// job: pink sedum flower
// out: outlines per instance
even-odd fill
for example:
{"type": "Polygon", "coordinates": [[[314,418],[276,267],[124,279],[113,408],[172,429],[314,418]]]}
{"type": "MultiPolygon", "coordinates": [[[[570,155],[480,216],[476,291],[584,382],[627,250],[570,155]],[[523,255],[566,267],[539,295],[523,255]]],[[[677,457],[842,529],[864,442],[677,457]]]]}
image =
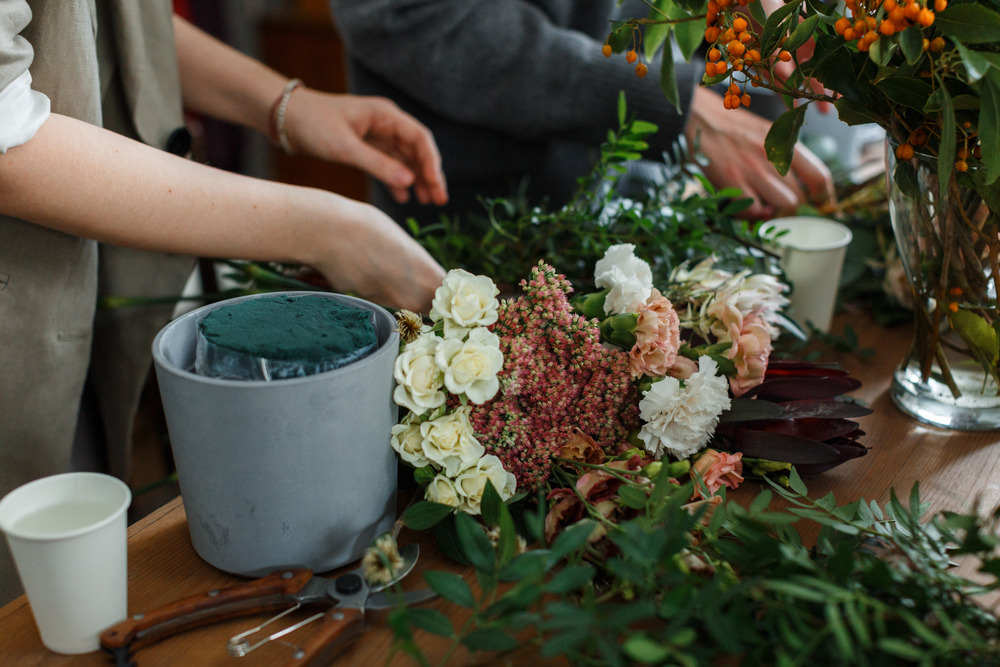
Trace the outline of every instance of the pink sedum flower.
{"type": "Polygon", "coordinates": [[[470,421],[480,441],[485,443],[487,453],[499,457],[505,469],[515,474],[518,489],[531,492],[548,480],[553,458],[578,428],[608,454],[619,454],[631,431],[639,427],[638,394],[628,366],[628,355],[620,350],[603,347],[597,322],[576,314],[567,300],[570,284],[549,265],[541,261],[522,284],[523,296],[502,302],[493,332],[499,336],[505,366],[499,375],[500,391],[490,402],[470,406],[470,421]]]}
{"type": "MultiPolygon", "coordinates": [[[[742,453],[732,453],[722,452],[709,448],[702,453],[691,469],[691,478],[696,480],[696,473],[700,475],[710,495],[714,496],[718,489],[724,486],[731,489],[737,488],[744,480],[742,473],[742,453]]],[[[700,486],[696,484],[694,494],[696,498],[703,498],[700,486]]]]}
{"type": "Polygon", "coordinates": [[[771,337],[768,329],[757,314],[752,314],[742,320],[742,327],[731,324],[728,332],[733,343],[725,355],[733,361],[736,368],[736,375],[730,377],[730,388],[734,396],[740,396],[763,382],[771,350],[771,337]]]}
{"type": "Polygon", "coordinates": [[[662,377],[668,374],[670,368],[674,365],[680,345],[680,320],[670,301],[654,288],[649,300],[639,309],[635,333],[636,342],[629,354],[630,373],[635,377],[643,375],[662,377]]]}

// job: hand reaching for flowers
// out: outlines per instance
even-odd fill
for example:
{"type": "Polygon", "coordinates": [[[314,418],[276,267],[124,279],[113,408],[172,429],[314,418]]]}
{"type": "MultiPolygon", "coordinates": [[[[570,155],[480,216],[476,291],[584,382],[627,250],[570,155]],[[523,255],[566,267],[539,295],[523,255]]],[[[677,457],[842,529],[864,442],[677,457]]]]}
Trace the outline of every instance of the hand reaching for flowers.
{"type": "Polygon", "coordinates": [[[783,178],[768,161],[764,147],[764,140],[771,125],[770,121],[743,108],[723,111],[723,102],[719,95],[705,88],[698,88],[694,94],[691,111],[685,131],[688,141],[698,141],[701,150],[711,161],[705,170],[708,178],[714,183],[738,188],[755,202],[742,215],[749,218],[767,218],[791,212],[800,205],[808,202],[821,203],[832,199],[834,195],[832,175],[824,163],[801,144],[797,144],[789,171],[783,178]]]}

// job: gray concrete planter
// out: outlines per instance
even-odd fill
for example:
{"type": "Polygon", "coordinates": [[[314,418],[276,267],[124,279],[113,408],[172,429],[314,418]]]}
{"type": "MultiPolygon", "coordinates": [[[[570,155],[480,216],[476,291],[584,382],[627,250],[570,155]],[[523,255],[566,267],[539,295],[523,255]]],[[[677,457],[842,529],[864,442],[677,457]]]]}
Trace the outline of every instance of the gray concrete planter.
{"type": "MultiPolygon", "coordinates": [[[[257,577],[279,567],[303,567],[323,572],[359,558],[377,534],[389,529],[395,517],[396,461],[388,440],[398,412],[392,400],[394,360],[399,350],[395,319],[381,307],[353,297],[321,293],[325,297],[374,311],[379,347],[370,356],[338,369],[306,377],[271,381],[239,381],[205,377],[193,374],[197,324],[210,310],[235,301],[263,296],[255,295],[206,306],[175,319],[158,334],[153,343],[154,361],[193,546],[200,556],[214,566],[231,573],[257,577]]],[[[315,294],[289,292],[284,295],[315,294]]]]}

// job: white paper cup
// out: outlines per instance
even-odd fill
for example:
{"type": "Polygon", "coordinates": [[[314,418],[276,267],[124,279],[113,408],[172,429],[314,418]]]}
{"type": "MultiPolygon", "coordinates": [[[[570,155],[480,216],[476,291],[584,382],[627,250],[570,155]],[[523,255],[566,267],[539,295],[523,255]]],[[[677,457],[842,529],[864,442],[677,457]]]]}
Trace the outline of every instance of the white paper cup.
{"type": "Polygon", "coordinates": [[[781,255],[781,265],[786,275],[793,285],[793,290],[790,296],[790,312],[799,322],[810,323],[817,329],[825,333],[829,330],[839,285],[846,249],[852,238],[851,230],[840,223],[822,218],[803,216],[773,219],[761,226],[761,235],[774,240],[777,252],[781,255]],[[774,238],[775,233],[782,233],[780,237],[774,238]]]}
{"type": "Polygon", "coordinates": [[[41,478],[10,491],[0,502],[0,528],[4,533],[44,645],[56,653],[77,654],[99,649],[99,635],[104,629],[125,619],[127,612],[127,576],[126,511],[132,499],[128,486],[116,478],[98,473],[76,472],[41,478]]]}

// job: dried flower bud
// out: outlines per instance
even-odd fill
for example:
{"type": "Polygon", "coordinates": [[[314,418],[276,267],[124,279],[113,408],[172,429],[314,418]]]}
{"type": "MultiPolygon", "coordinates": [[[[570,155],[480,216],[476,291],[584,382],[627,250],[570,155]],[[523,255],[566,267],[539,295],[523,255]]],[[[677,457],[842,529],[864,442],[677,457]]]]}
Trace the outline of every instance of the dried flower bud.
{"type": "Polygon", "coordinates": [[[372,546],[367,549],[362,559],[362,566],[365,579],[371,585],[383,585],[388,584],[394,580],[404,567],[404,560],[400,554],[395,540],[390,533],[384,533],[376,538],[372,546]]]}
{"type": "Polygon", "coordinates": [[[403,342],[408,343],[413,342],[421,334],[423,327],[423,321],[421,315],[405,309],[401,309],[395,312],[395,316],[398,325],[397,329],[403,342]]]}

